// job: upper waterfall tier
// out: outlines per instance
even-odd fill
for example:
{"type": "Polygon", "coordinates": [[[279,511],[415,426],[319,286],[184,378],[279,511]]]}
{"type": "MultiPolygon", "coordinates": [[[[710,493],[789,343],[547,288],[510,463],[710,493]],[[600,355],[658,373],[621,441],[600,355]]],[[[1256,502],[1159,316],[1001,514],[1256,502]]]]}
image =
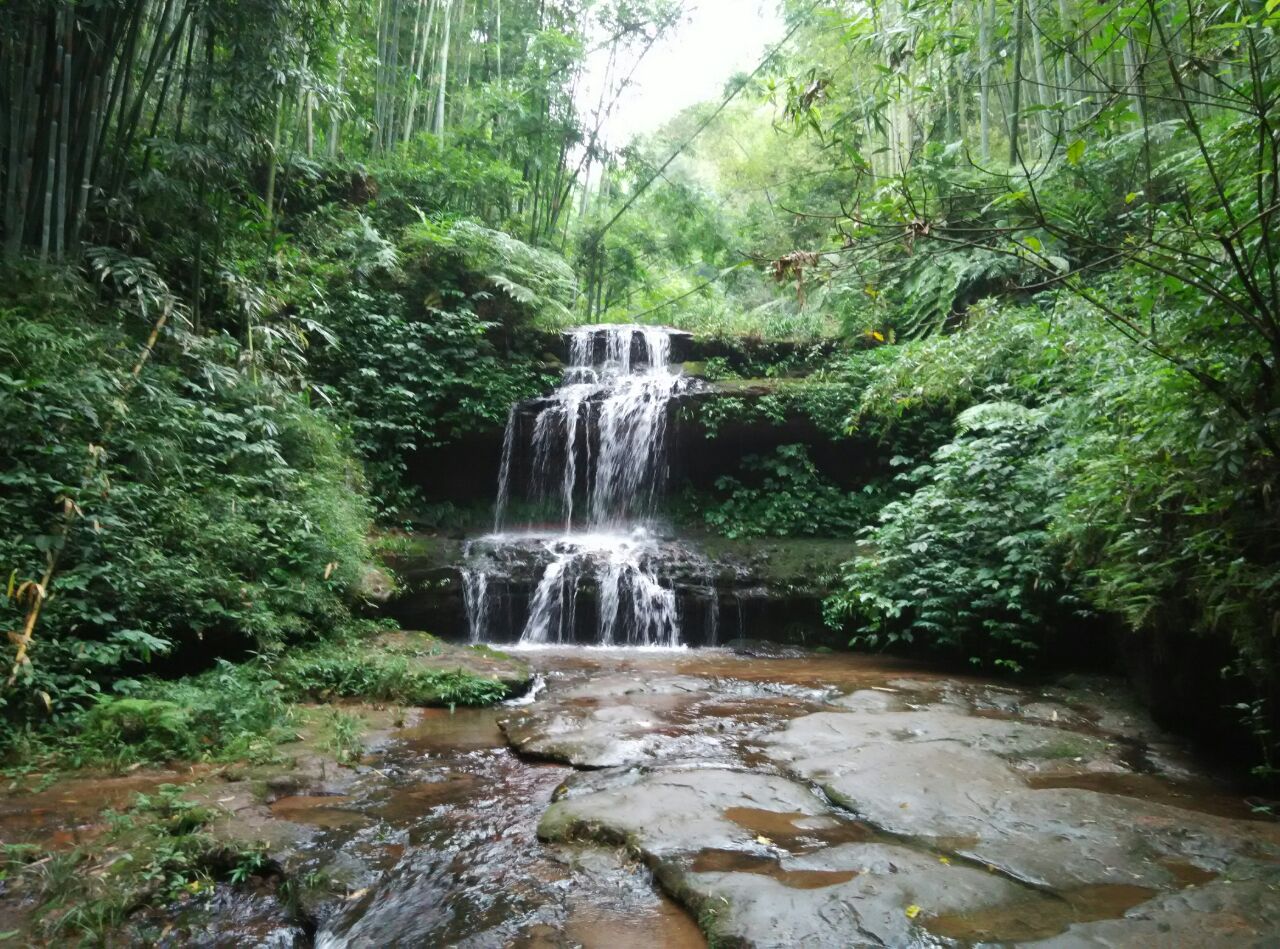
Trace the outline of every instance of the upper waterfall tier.
{"type": "Polygon", "coordinates": [[[576,328],[567,333],[569,358],[561,384],[551,396],[512,407],[505,433],[495,517],[495,531],[504,529],[513,499],[522,499],[546,510],[544,517],[562,523],[566,531],[615,529],[650,517],[667,477],[666,436],[671,398],[688,383],[671,362],[672,340],[679,332],[663,327],[632,325],[596,325],[576,328]]]}

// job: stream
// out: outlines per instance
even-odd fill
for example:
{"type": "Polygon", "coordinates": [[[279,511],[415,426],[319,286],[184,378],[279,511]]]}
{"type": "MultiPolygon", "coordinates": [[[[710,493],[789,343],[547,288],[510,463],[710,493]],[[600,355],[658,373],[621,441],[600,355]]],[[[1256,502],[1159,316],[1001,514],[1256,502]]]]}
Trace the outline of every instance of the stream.
{"type": "Polygon", "coordinates": [[[943,674],[882,657],[808,653],[744,641],[718,649],[720,597],[712,583],[675,588],[674,571],[710,576],[714,568],[666,529],[660,516],[673,395],[694,384],[672,360],[674,330],[638,326],[590,326],[567,332],[568,365],[554,394],[512,407],[501,457],[494,532],[468,542],[461,571],[471,641],[514,644],[540,677],[535,694],[493,711],[428,712],[389,740],[370,772],[337,801],[306,794],[274,803],[276,815],[316,827],[315,851],[346,863],[349,898],[316,914],[318,947],[429,946],[743,946],[1127,945],[1273,945],[1280,934],[1280,826],[1204,776],[1141,712],[1118,680],[1076,678],[1032,688],[943,674]]]}
{"type": "MultiPolygon", "coordinates": [[[[390,738],[339,796],[318,788],[275,800],[274,817],[309,829],[291,862],[291,873],[322,872],[352,894],[317,907],[314,944],[321,947],[424,946],[702,946],[705,928],[721,943],[759,946],[1102,945],[1273,945],[1280,928],[1280,826],[1255,814],[1242,798],[1197,770],[1112,679],[1078,679],[1034,689],[941,674],[879,657],[801,654],[743,655],[729,650],[548,649],[523,651],[546,685],[536,699],[487,710],[424,710],[390,738]]],[[[312,939],[294,926],[269,932],[229,915],[208,930],[213,945],[307,945],[312,939]]]]}

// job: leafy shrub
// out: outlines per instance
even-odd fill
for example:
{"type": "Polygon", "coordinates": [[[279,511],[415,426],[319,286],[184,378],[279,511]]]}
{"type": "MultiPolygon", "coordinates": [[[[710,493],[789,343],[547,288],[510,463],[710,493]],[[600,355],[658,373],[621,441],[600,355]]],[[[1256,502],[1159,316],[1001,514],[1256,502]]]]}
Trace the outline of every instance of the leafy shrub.
{"type": "Polygon", "coordinates": [[[836,626],[853,614],[869,624],[854,640],[864,645],[917,644],[976,662],[986,661],[1016,669],[1041,646],[1048,627],[1068,609],[1080,604],[1067,585],[1059,552],[1048,529],[1063,493],[1049,444],[1052,437],[1044,412],[1007,402],[977,405],[959,414],[957,439],[937,452],[931,465],[921,466],[906,476],[917,488],[908,498],[887,504],[865,536],[873,550],[846,566],[843,590],[827,600],[827,616],[836,626]]]}
{"type": "MultiPolygon", "coordinates": [[[[0,708],[27,721],[86,707],[116,679],[138,673],[159,655],[234,655],[247,649],[322,635],[347,619],[347,601],[357,593],[368,554],[366,532],[370,517],[360,472],[333,417],[281,385],[264,366],[248,371],[238,363],[239,347],[225,337],[195,338],[178,327],[142,373],[136,386],[129,382],[145,328],[75,288],[42,287],[0,314],[0,523],[0,572],[15,583],[40,579],[51,557],[58,563],[29,654],[15,688],[0,689],[0,708]]],[[[0,601],[0,629],[20,629],[27,606],[12,595],[0,601]]]]}
{"type": "Polygon", "coordinates": [[[284,690],[259,660],[235,665],[221,659],[216,668],[197,676],[169,681],[152,678],[116,682],[117,695],[103,695],[61,734],[48,735],[44,743],[62,760],[73,765],[108,764],[117,766],[136,761],[159,762],[270,757],[273,743],[292,714],[284,700],[284,690]]]}
{"type": "Polygon", "coordinates": [[[103,697],[83,718],[83,736],[88,747],[101,748],[127,746],[142,760],[164,760],[193,759],[199,756],[199,743],[192,731],[192,724],[188,710],[170,701],[152,699],[103,697]]]}
{"type": "Polygon", "coordinates": [[[818,472],[803,444],[780,445],[771,456],[748,456],[743,463],[752,484],[746,484],[731,476],[724,476],[716,481],[717,490],[727,497],[705,510],[703,519],[709,528],[728,537],[837,535],[851,533],[863,523],[871,494],[846,494],[818,472]]]}

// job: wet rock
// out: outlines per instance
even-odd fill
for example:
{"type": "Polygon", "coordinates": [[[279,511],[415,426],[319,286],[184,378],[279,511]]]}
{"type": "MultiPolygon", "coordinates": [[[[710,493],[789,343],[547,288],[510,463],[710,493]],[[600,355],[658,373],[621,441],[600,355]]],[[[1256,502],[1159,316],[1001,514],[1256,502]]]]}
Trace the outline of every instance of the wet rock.
{"type": "Polygon", "coordinates": [[[585,768],[607,768],[699,753],[718,757],[718,743],[708,736],[676,732],[662,727],[652,710],[639,706],[616,705],[603,708],[519,714],[500,723],[511,745],[523,755],[566,763],[585,768]]]}
{"type": "MultiPolygon", "coordinates": [[[[663,860],[655,872],[664,885],[698,910],[713,944],[771,947],[915,946],[933,943],[921,929],[924,913],[961,913],[1026,897],[1022,887],[993,873],[968,867],[943,864],[931,855],[891,844],[867,843],[828,848],[817,854],[781,861],[778,873],[697,872],[690,869],[690,861],[663,860]],[[788,884],[802,874],[803,885],[788,884]],[[826,886],[820,885],[824,873],[832,882],[826,886]]],[[[1030,897],[1046,904],[1051,898],[1037,895],[1030,897]]]]}
{"type": "Polygon", "coordinates": [[[1018,713],[1023,719],[1070,727],[1078,727],[1086,725],[1087,721],[1078,713],[1072,709],[1059,703],[1042,701],[1025,704],[1019,707],[1018,713]]]}
{"type": "Polygon", "coordinates": [[[639,676],[622,675],[602,677],[562,691],[555,702],[523,707],[498,721],[510,745],[523,755],[559,761],[587,768],[613,767],[695,754],[719,757],[717,740],[675,725],[667,719],[674,713],[710,696],[711,682],[698,678],[679,675],[646,679],[639,676]]]}
{"type": "Polygon", "coordinates": [[[253,946],[268,949],[301,949],[311,944],[305,929],[297,917],[281,899],[269,892],[246,892],[231,888],[217,887],[211,900],[188,909],[173,910],[160,941],[154,942],[141,932],[126,932],[132,945],[154,944],[163,947],[193,946],[244,947],[253,946]]]}
{"type": "Polygon", "coordinates": [[[1074,924],[1063,934],[1027,944],[1041,949],[1115,949],[1152,946],[1191,947],[1198,949],[1262,949],[1276,946],[1276,935],[1280,930],[1280,879],[1237,882],[1221,881],[1164,895],[1135,907],[1122,918],[1074,924]]]}
{"type": "Polygon", "coordinates": [[[832,798],[884,832],[915,838],[961,857],[996,867],[1013,878],[1056,889],[1106,883],[1168,888],[1179,882],[1166,862],[1175,860],[1218,873],[1250,866],[1257,860],[1280,859],[1280,834],[1269,825],[1225,819],[1143,801],[1072,788],[1033,789],[1004,757],[1041,754],[1063,735],[1078,743],[1082,758],[1109,753],[1102,740],[1014,721],[971,718],[942,711],[869,715],[825,713],[801,717],[767,739],[767,754],[791,773],[819,784],[832,798]]]}
{"type": "Polygon", "coordinates": [[[745,639],[733,639],[723,644],[725,648],[736,654],[753,658],[775,659],[780,658],[801,658],[809,654],[805,650],[783,644],[763,640],[745,639]]]}
{"type": "Polygon", "coordinates": [[[906,703],[899,694],[870,689],[856,691],[835,700],[832,704],[837,705],[852,711],[876,713],[883,712],[893,712],[905,710],[906,703]]]}
{"type": "Polygon", "coordinates": [[[584,839],[605,843],[627,844],[651,857],[718,849],[768,852],[751,829],[724,816],[727,809],[740,808],[803,816],[821,816],[827,812],[821,801],[807,787],[782,777],[720,768],[670,768],[647,771],[612,771],[578,777],[569,783],[567,795],[549,807],[538,827],[539,839],[553,841],[584,839]]]}
{"type": "Polygon", "coordinates": [[[379,605],[385,605],[396,592],[396,585],[393,575],[386,569],[375,566],[367,566],[362,571],[358,586],[358,595],[363,599],[379,605]]]}
{"type": "Polygon", "coordinates": [[[992,688],[986,688],[977,692],[974,698],[974,706],[981,709],[992,709],[1011,715],[1017,713],[1022,697],[1016,693],[992,688]]]}
{"type": "Polygon", "coordinates": [[[932,913],[961,913],[1014,900],[1051,900],[987,870],[940,861],[936,855],[892,843],[869,840],[867,828],[837,816],[805,786],[781,777],[720,769],[667,769],[653,771],[615,770],[572,779],[566,795],[549,809],[538,828],[541,839],[556,841],[583,839],[611,845],[625,844],[645,857],[662,885],[699,916],[715,944],[755,946],[913,945],[923,938],[915,918],[924,906],[932,913]]]}
{"type": "Polygon", "coordinates": [[[870,745],[942,742],[957,742],[967,747],[991,752],[1005,758],[1103,758],[1114,754],[1114,747],[1103,738],[1035,724],[965,715],[940,706],[914,711],[859,715],[840,712],[818,713],[793,720],[784,730],[769,737],[782,759],[813,758],[870,745]]]}
{"type": "Polygon", "coordinates": [[[591,699],[595,700],[612,699],[623,696],[647,695],[686,696],[708,692],[712,687],[712,682],[705,678],[681,675],[649,676],[623,674],[592,678],[578,685],[559,690],[556,698],[571,700],[591,699]]]}

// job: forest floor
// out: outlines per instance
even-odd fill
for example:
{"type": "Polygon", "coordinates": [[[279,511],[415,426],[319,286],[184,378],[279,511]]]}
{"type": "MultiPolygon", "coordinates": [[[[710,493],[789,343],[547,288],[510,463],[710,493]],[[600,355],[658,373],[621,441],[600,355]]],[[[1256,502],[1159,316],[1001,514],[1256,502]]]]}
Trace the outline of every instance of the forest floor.
{"type": "MultiPolygon", "coordinates": [[[[124,930],[130,942],[175,945],[275,939],[275,945],[653,946],[746,945],[923,945],[940,940],[1048,945],[1263,945],[1280,938],[1280,826],[1267,810],[1206,771],[1147,718],[1117,679],[1072,677],[1033,688],[944,673],[881,657],[781,652],[768,659],[726,651],[538,650],[518,654],[538,676],[528,696],[489,709],[417,709],[353,702],[316,706],[281,763],[207,765],[106,777],[64,776],[41,788],[30,778],[0,800],[4,839],[39,842],[49,855],[81,847],[80,877],[103,875],[144,826],[172,826],[160,791],[208,812],[206,861],[224,847],[218,881],[132,910],[124,930]],[[357,716],[364,732],[354,756],[334,749],[333,715],[357,716]],[[129,803],[140,791],[152,802],[148,810],[129,803]],[[103,809],[131,816],[126,830],[103,809]]],[[[24,929],[10,914],[2,929],[24,929]]]]}
{"type": "MultiPolygon", "coordinates": [[[[151,766],[141,763],[111,770],[94,768],[15,771],[0,797],[0,943],[55,945],[116,939],[128,944],[185,944],[188,939],[269,938],[275,932],[306,939],[311,901],[350,891],[334,866],[321,875],[301,868],[286,857],[302,852],[330,809],[346,800],[343,791],[378,769],[367,761],[420,717],[450,713],[447,699],[418,688],[414,703],[318,690],[317,700],[290,704],[287,733],[268,748],[241,759],[151,766]]],[[[452,645],[421,633],[392,631],[378,635],[367,668],[389,659],[401,662],[401,682],[421,673],[429,684],[438,676],[497,684],[509,695],[527,691],[533,676],[527,663],[487,648],[452,645]]],[[[370,687],[386,687],[376,674],[366,680],[370,687]]]]}

